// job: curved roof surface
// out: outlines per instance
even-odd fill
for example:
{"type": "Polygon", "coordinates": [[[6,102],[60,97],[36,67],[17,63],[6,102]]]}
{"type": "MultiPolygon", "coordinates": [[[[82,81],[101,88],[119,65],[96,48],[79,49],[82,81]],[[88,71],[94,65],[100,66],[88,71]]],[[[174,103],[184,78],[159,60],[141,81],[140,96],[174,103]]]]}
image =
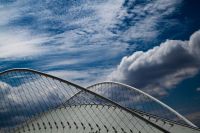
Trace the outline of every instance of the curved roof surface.
{"type": "Polygon", "coordinates": [[[87,89],[72,83],[56,77],[40,72],[28,69],[13,69],[0,73],[0,131],[3,132],[46,132],[44,133],[53,132],[128,132],[136,132],[141,133],[150,132],[155,133],[166,132],[199,132],[199,130],[192,125],[189,121],[173,110],[165,105],[160,104],[158,100],[149,96],[142,92],[134,90],[130,90],[130,87],[119,83],[107,82],[102,83],[91,86],[87,89]],[[163,115],[150,108],[146,109],[141,107],[151,105],[154,103],[163,106],[156,109],[165,109],[173,115],[178,115],[178,118],[184,122],[182,124],[172,119],[167,118],[163,115]],[[117,87],[122,87],[117,91],[113,91],[117,87]],[[140,98],[145,99],[142,104],[140,98]],[[104,91],[96,91],[101,89],[104,91]],[[130,96],[127,95],[128,91],[130,96]],[[116,93],[121,95],[114,94],[116,93]]]}

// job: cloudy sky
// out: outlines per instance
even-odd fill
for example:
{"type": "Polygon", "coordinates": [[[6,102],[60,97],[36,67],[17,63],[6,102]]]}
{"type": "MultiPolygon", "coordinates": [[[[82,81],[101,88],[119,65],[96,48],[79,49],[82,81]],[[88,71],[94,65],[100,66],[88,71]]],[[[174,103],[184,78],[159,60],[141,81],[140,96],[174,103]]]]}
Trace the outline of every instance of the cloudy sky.
{"type": "Polygon", "coordinates": [[[85,86],[106,80],[112,80],[122,82],[134,86],[151,94],[168,104],[200,126],[200,95],[200,7],[200,2],[197,0],[59,0],[47,0],[43,1],[33,0],[0,0],[0,71],[12,68],[30,68],[45,72],[85,86]]]}

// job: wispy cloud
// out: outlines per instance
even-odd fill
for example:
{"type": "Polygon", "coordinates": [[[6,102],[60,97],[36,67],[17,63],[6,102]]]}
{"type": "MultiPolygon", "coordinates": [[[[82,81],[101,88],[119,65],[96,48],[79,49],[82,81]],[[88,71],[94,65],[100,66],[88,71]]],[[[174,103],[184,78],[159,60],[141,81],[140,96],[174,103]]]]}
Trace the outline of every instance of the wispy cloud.
{"type": "Polygon", "coordinates": [[[139,38],[140,42],[141,40],[145,42],[152,41],[152,39],[156,39],[158,36],[160,32],[158,26],[161,26],[157,24],[164,18],[162,17],[164,17],[171,14],[172,13],[176,10],[176,6],[181,3],[182,0],[171,1],[169,0],[162,0],[148,1],[144,1],[138,2],[140,1],[129,0],[131,1],[126,1],[124,4],[125,6],[121,16],[120,20],[118,23],[119,27],[117,29],[119,33],[120,31],[120,38],[125,41],[133,41],[137,42],[139,38]]]}
{"type": "Polygon", "coordinates": [[[47,73],[69,81],[73,82],[82,86],[86,87],[90,85],[98,82],[103,81],[106,79],[108,73],[110,73],[114,70],[112,68],[108,69],[102,68],[93,68],[92,70],[92,68],[89,70],[69,70],[71,71],[63,70],[55,70],[47,71],[47,73]]]}
{"type": "Polygon", "coordinates": [[[200,91],[200,87],[195,90],[200,91]]]}
{"type": "Polygon", "coordinates": [[[10,59],[14,58],[14,59],[18,58],[22,58],[31,56],[35,56],[44,55],[42,54],[48,51],[42,44],[48,40],[48,37],[43,36],[31,35],[29,32],[21,30],[10,31],[6,30],[7,31],[0,32],[0,59],[10,59]]]}
{"type": "Polygon", "coordinates": [[[4,7],[3,5],[0,5],[0,14],[1,18],[0,22],[0,26],[6,25],[7,24],[12,20],[18,17],[19,15],[19,10],[15,8],[11,7],[13,6],[8,6],[4,7]]]}
{"type": "MultiPolygon", "coordinates": [[[[24,59],[28,57],[34,58],[38,56],[45,58],[45,60],[35,60],[32,64],[45,71],[49,71],[62,70],[67,72],[71,71],[75,71],[79,72],[79,70],[71,68],[79,66],[82,70],[89,71],[97,68],[96,70],[102,73],[107,73],[106,69],[112,69],[120,59],[121,57],[125,55],[129,47],[134,48],[134,45],[129,43],[129,41],[145,38],[147,40],[150,38],[155,38],[159,31],[156,30],[156,23],[164,16],[171,13],[179,2],[177,1],[164,1],[166,0],[147,1],[142,4],[138,4],[137,1],[131,1],[126,2],[122,0],[117,0],[113,2],[112,0],[100,1],[89,1],[91,0],[75,2],[70,3],[65,1],[58,2],[56,1],[37,2],[39,1],[23,1],[17,1],[7,4],[2,4],[0,7],[0,13],[1,17],[0,24],[0,58],[5,60],[16,59],[24,59]],[[126,25],[126,21],[129,21],[130,25],[126,25]],[[101,70],[99,68],[107,68],[101,70]]],[[[86,76],[85,82],[89,81],[90,77],[86,76]]],[[[95,77],[101,79],[101,77],[95,77]]]]}

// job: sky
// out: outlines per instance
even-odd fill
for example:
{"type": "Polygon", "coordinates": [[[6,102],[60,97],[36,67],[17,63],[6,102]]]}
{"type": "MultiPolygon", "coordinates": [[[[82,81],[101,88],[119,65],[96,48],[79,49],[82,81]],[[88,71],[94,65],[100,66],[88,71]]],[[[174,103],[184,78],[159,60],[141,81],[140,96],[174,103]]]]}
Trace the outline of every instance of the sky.
{"type": "Polygon", "coordinates": [[[54,75],[86,87],[97,82],[108,80],[122,82],[138,88],[154,96],[167,104],[185,116],[194,123],[200,126],[200,32],[200,2],[197,0],[59,0],[46,0],[42,1],[34,0],[0,0],[0,71],[13,68],[29,68],[34,69],[54,75]]]}

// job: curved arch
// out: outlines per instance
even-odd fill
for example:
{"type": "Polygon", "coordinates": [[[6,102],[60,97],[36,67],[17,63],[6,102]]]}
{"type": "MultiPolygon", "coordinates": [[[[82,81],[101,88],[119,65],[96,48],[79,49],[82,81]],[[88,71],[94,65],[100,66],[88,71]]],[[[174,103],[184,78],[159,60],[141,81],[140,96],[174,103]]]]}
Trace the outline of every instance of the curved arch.
{"type": "MultiPolygon", "coordinates": [[[[163,107],[165,108],[174,114],[185,122],[187,122],[185,123],[193,127],[198,127],[195,125],[186,118],[170,107],[164,103],[160,101],[154,97],[138,89],[128,85],[122,83],[111,81],[106,81],[104,82],[97,83],[95,84],[87,87],[87,89],[88,89],[95,92],[94,87],[99,85],[108,84],[114,84],[119,85],[123,87],[125,87],[129,89],[140,93],[149,98],[155,102],[159,104],[163,107]]],[[[101,95],[103,95],[102,93],[101,95]]]]}
{"type": "MultiPolygon", "coordinates": [[[[19,116],[21,113],[25,113],[28,111],[26,110],[22,110],[27,108],[28,106],[29,108],[34,109],[30,111],[34,114],[27,114],[27,116],[31,119],[24,119],[25,125],[29,125],[28,121],[32,119],[36,119],[35,116],[40,115],[38,114],[45,113],[43,114],[50,113],[49,117],[44,116],[47,122],[49,118],[53,117],[53,112],[58,109],[59,104],[61,108],[66,107],[70,107],[73,105],[81,105],[91,103],[93,103],[93,105],[112,105],[128,113],[129,114],[131,114],[132,118],[136,117],[139,120],[143,122],[143,124],[148,123],[146,127],[150,126],[149,130],[153,130],[152,128],[161,132],[168,133],[168,131],[146,119],[145,119],[139,115],[135,112],[129,109],[124,107],[113,101],[93,92],[73,83],[70,82],[51,75],[47,74],[37,71],[29,69],[22,68],[20,69],[13,69],[5,71],[1,73],[0,74],[0,80],[6,83],[11,85],[6,92],[2,92],[1,94],[5,96],[8,92],[15,91],[12,93],[22,93],[19,97],[12,95],[8,94],[8,98],[11,97],[13,101],[22,103],[23,104],[19,107],[15,105],[9,105],[13,103],[7,101],[5,101],[9,103],[4,107],[12,106],[10,112],[18,114],[15,116],[19,116]],[[68,86],[68,90],[72,91],[73,95],[69,94],[70,97],[79,92],[83,93],[77,97],[72,97],[74,98],[67,97],[68,102],[64,104],[64,101],[66,101],[66,99],[61,99],[64,98],[64,93],[61,98],[58,94],[58,92],[53,92],[57,94],[52,96],[46,95],[45,89],[60,89],[67,90],[64,85],[68,86]],[[27,105],[23,102],[30,102],[30,100],[38,100],[39,101],[32,101],[35,103],[39,102],[39,108],[43,108],[44,109],[37,111],[39,112],[35,112],[34,107],[36,106],[31,105],[27,105]],[[60,100],[57,104],[53,103],[52,102],[52,106],[46,105],[44,97],[46,97],[51,100],[57,99],[56,98],[60,100]],[[38,93],[42,94],[38,96],[43,99],[42,100],[38,99],[35,95],[38,93]],[[31,87],[31,92],[26,92],[26,89],[30,89],[31,87]],[[53,85],[55,85],[59,88],[54,88],[55,86],[53,85]],[[30,98],[27,96],[29,96],[33,99],[28,99],[30,98]],[[45,92],[40,92],[40,91],[44,91],[45,92]],[[37,92],[33,91],[37,90],[37,92]],[[36,97],[35,99],[32,97],[36,97]],[[19,89],[20,86],[20,91],[19,89]],[[44,102],[45,104],[42,103],[44,102]],[[11,110],[14,109],[16,110],[11,110]]],[[[58,115],[56,112],[54,115],[58,115]]],[[[17,120],[13,122],[18,122],[17,120]]],[[[15,124],[19,124],[21,123],[17,123],[15,124]]],[[[0,90],[3,91],[5,90],[0,90]]]]}

